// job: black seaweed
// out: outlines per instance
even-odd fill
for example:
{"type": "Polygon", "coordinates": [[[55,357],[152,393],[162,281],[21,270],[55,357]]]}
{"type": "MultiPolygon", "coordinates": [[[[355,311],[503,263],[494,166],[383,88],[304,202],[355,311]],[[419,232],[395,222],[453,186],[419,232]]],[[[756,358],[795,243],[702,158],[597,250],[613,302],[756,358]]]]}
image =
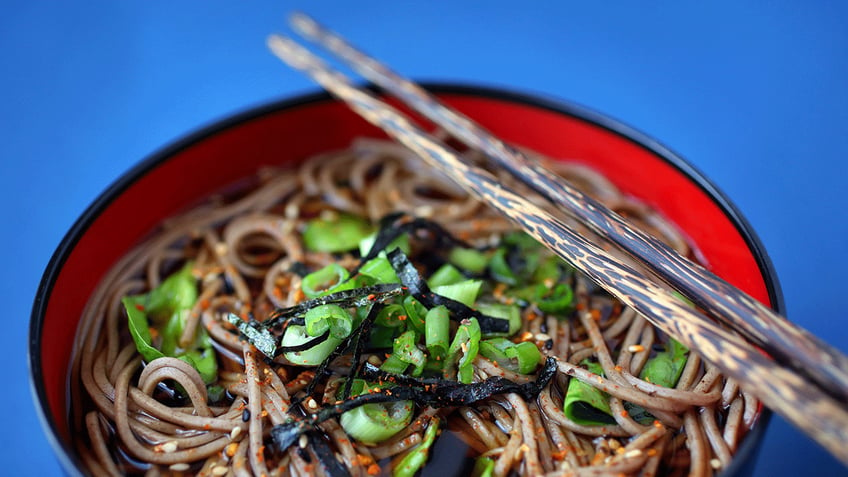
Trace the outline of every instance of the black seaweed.
{"type": "Polygon", "coordinates": [[[483,333],[498,332],[506,333],[510,329],[508,320],[487,315],[471,308],[462,303],[444,296],[433,293],[404,252],[399,249],[395,249],[388,253],[388,258],[396,274],[411,295],[427,308],[431,308],[441,305],[446,307],[451,313],[451,320],[460,321],[473,317],[477,319],[483,333]]]}
{"type": "Polygon", "coordinates": [[[438,408],[468,405],[498,394],[516,393],[528,400],[533,400],[550,381],[556,372],[556,360],[549,356],[535,381],[519,384],[498,376],[488,378],[484,381],[465,384],[453,381],[433,379],[418,379],[406,376],[385,373],[369,363],[365,363],[362,375],[368,379],[380,380],[395,384],[395,386],[346,399],[336,404],[327,405],[315,413],[300,417],[296,417],[286,423],[274,426],[270,432],[277,451],[283,452],[296,441],[301,434],[313,430],[318,424],[364,404],[393,402],[405,400],[411,400],[421,406],[429,406],[438,408]]]}
{"type": "Polygon", "coordinates": [[[335,457],[335,453],[326,441],[321,433],[314,430],[306,433],[314,452],[323,468],[324,474],[331,477],[346,477],[350,476],[348,469],[339,462],[335,457]]]}
{"type": "MultiPolygon", "coordinates": [[[[362,259],[360,265],[374,258],[397,238],[402,235],[423,231],[429,232],[432,236],[430,242],[434,249],[444,249],[454,247],[472,248],[471,246],[451,234],[439,224],[430,220],[411,216],[403,212],[398,212],[387,215],[380,220],[378,233],[370,250],[362,259]]],[[[358,271],[358,267],[351,275],[358,271]]]]}

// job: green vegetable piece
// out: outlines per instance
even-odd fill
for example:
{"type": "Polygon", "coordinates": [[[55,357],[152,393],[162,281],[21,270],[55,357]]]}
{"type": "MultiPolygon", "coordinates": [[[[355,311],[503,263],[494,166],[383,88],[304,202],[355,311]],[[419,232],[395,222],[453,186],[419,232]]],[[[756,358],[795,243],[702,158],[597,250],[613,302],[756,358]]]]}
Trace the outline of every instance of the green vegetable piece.
{"type": "MultiPolygon", "coordinates": [[[[412,365],[415,367],[412,374],[414,376],[420,376],[423,371],[426,361],[426,357],[423,352],[417,346],[419,336],[414,330],[408,330],[395,339],[393,343],[393,353],[389,358],[393,357],[407,365],[412,365]]],[[[401,367],[393,362],[386,366],[395,369],[401,367]]],[[[392,369],[381,368],[385,371],[392,372],[392,369]]],[[[406,366],[403,366],[401,373],[406,370],[406,366]]]]}
{"type": "Polygon", "coordinates": [[[310,309],[306,312],[304,316],[306,332],[310,337],[319,337],[329,329],[331,337],[341,340],[350,335],[353,327],[353,317],[344,309],[337,305],[330,304],[316,306],[310,309]]]}
{"type": "MultiPolygon", "coordinates": [[[[380,251],[380,256],[385,256],[385,253],[390,252],[396,248],[400,248],[407,256],[411,253],[411,249],[408,237],[407,235],[399,235],[387,245],[384,249],[380,251]]],[[[362,239],[359,244],[359,250],[362,257],[368,256],[378,236],[378,232],[376,232],[362,239]]]]}
{"type": "Polygon", "coordinates": [[[143,305],[144,297],[134,296],[128,296],[121,299],[126,310],[128,317],[129,330],[137,349],[144,359],[148,362],[165,355],[152,345],[152,338],[148,324],[147,317],[143,305]]]}
{"type": "Polygon", "coordinates": [[[376,326],[392,328],[404,328],[406,325],[407,317],[405,308],[402,305],[393,303],[385,306],[379,313],[375,319],[374,323],[376,326]]]}
{"type": "Polygon", "coordinates": [[[508,339],[497,337],[480,342],[480,353],[487,358],[496,362],[501,366],[511,371],[523,374],[530,374],[535,370],[541,360],[541,354],[539,350],[533,343],[529,342],[514,343],[508,339]]]}
{"type": "MultiPolygon", "coordinates": [[[[589,426],[611,425],[615,423],[610,407],[608,394],[573,377],[569,382],[563,407],[564,412],[567,417],[578,424],[589,426]]],[[[585,361],[581,362],[592,372],[602,376],[603,370],[599,364],[585,361]]]]}
{"type": "MultiPolygon", "coordinates": [[[[359,406],[342,414],[340,418],[340,424],[348,435],[361,442],[368,444],[375,444],[388,439],[408,426],[413,416],[413,401],[397,401],[386,403],[370,403],[359,406]]],[[[359,383],[355,380],[352,387],[352,395],[367,394],[371,389],[381,386],[370,386],[364,382],[359,383]]]]}
{"type": "Polygon", "coordinates": [[[399,283],[400,281],[385,254],[381,254],[365,263],[359,270],[360,274],[374,279],[376,283],[399,283]]]}
{"type": "Polygon", "coordinates": [[[448,253],[448,261],[463,270],[476,274],[482,273],[487,268],[489,261],[489,256],[485,253],[474,249],[455,247],[448,253]]]}
{"type": "Polygon", "coordinates": [[[497,303],[480,303],[477,307],[479,311],[485,315],[508,320],[508,330],[506,333],[494,332],[489,332],[485,334],[485,338],[496,337],[506,337],[514,335],[521,327],[522,322],[521,313],[521,309],[516,305],[512,305],[497,303]]]}
{"type": "Polygon", "coordinates": [[[497,249],[490,259],[489,266],[489,270],[493,278],[497,281],[512,286],[519,284],[519,278],[508,263],[506,259],[507,249],[503,247],[497,249]]]}
{"type": "MultiPolygon", "coordinates": [[[[291,364],[306,366],[318,366],[328,357],[343,340],[335,337],[331,334],[326,340],[304,351],[292,351],[283,353],[285,357],[291,364]]],[[[281,341],[281,346],[288,347],[301,345],[315,338],[308,334],[305,325],[289,325],[286,329],[281,341]]]]}
{"type": "Polygon", "coordinates": [[[476,357],[478,353],[481,336],[481,332],[479,324],[475,317],[462,321],[457,330],[448,352],[445,367],[450,369],[456,361],[456,357],[460,355],[457,365],[457,373],[458,381],[462,383],[467,384],[471,382],[473,377],[473,361],[476,357]]]}
{"type": "Polygon", "coordinates": [[[403,299],[403,305],[407,314],[407,326],[412,329],[422,334],[425,333],[425,317],[428,309],[410,294],[403,299]]]}
{"type": "Polygon", "coordinates": [[[657,385],[670,388],[676,385],[687,362],[689,349],[674,339],[670,338],[665,346],[666,350],[658,353],[646,362],[640,375],[641,379],[657,385]]]}
{"type": "Polygon", "coordinates": [[[345,268],[336,263],[332,263],[320,269],[305,276],[302,280],[301,285],[301,289],[306,297],[310,299],[334,292],[353,288],[354,282],[348,281],[349,273],[345,268]]]}
{"type": "Polygon", "coordinates": [[[372,328],[369,338],[369,346],[372,348],[391,348],[394,340],[399,333],[400,327],[394,327],[376,326],[372,328]]]}
{"type": "Polygon", "coordinates": [[[468,279],[463,281],[451,284],[433,287],[431,291],[436,294],[455,300],[469,307],[473,306],[482,285],[482,280],[468,279]]]}
{"type": "Polygon", "coordinates": [[[212,384],[217,378],[217,358],[211,341],[205,329],[198,328],[195,338],[188,348],[183,349],[179,344],[187,317],[197,300],[198,293],[195,279],[192,273],[192,262],[187,262],[181,269],[169,276],[157,287],[145,294],[125,297],[121,300],[128,317],[128,326],[137,350],[147,362],[162,357],[175,357],[187,362],[197,369],[205,383],[212,384]],[[152,322],[158,338],[154,339],[150,328],[152,322]]]}
{"type": "Polygon", "coordinates": [[[573,290],[567,283],[558,283],[550,288],[543,284],[537,285],[536,292],[536,303],[541,311],[551,314],[565,312],[571,310],[573,302],[573,290]]]}
{"type": "Polygon", "coordinates": [[[192,273],[193,262],[187,262],[180,270],[167,277],[163,282],[144,296],[144,311],[149,319],[156,324],[161,325],[175,313],[182,310],[191,309],[197,300],[198,293],[195,278],[192,273]]]}
{"type": "Polygon", "coordinates": [[[475,464],[470,477],[492,477],[495,466],[495,460],[488,457],[479,457],[475,462],[475,464]]]}
{"type": "Polygon", "coordinates": [[[436,270],[427,281],[428,285],[431,289],[439,286],[455,284],[466,280],[466,277],[454,266],[448,263],[446,263],[436,270]]]}
{"type": "Polygon", "coordinates": [[[341,213],[326,215],[308,222],[303,233],[303,241],[306,248],[312,251],[335,253],[348,251],[356,249],[360,242],[374,231],[374,227],[364,219],[354,215],[341,213]]]}
{"type": "Polygon", "coordinates": [[[431,357],[435,357],[443,359],[447,353],[449,346],[450,323],[449,312],[446,307],[441,305],[435,307],[428,311],[425,317],[425,343],[431,357]]]}
{"type": "Polygon", "coordinates": [[[433,418],[430,422],[421,443],[408,453],[395,468],[393,472],[393,477],[413,477],[425,464],[429,456],[429,451],[434,442],[438,434],[439,422],[438,418],[433,418]]]}

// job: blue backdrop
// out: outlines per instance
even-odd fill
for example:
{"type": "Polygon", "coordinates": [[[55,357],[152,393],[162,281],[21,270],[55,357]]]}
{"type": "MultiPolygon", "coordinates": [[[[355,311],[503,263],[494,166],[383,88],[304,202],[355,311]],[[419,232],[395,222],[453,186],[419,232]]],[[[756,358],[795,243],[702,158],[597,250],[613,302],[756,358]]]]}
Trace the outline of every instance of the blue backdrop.
{"type": "MultiPolygon", "coordinates": [[[[737,205],[758,232],[782,281],[789,317],[841,349],[848,352],[848,325],[844,320],[844,276],[847,263],[844,178],[848,142],[848,2],[801,6],[800,2],[711,2],[707,5],[629,3],[608,8],[586,5],[593,2],[538,2],[532,8],[518,2],[402,2],[258,1],[247,2],[181,1],[111,2],[6,2],[0,21],[0,185],[3,203],[0,239],[4,325],[0,338],[11,385],[1,395],[5,431],[0,434],[0,449],[7,475],[55,475],[60,471],[38,422],[27,383],[26,344],[30,307],[41,273],[62,236],[91,201],[133,163],[188,132],[234,112],[280,97],[315,89],[310,82],[276,61],[263,47],[269,32],[284,31],[284,13],[296,8],[308,12],[406,74],[418,79],[482,83],[572,100],[615,117],[658,139],[706,173],[737,205]]],[[[778,417],[771,422],[757,466],[757,475],[845,475],[846,469],[778,417]]]]}

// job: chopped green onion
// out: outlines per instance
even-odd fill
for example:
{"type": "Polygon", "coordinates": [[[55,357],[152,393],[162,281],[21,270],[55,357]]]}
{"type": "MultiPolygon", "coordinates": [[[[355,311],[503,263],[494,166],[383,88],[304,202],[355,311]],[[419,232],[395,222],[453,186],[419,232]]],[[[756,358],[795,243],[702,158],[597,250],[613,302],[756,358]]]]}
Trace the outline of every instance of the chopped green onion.
{"type": "Polygon", "coordinates": [[[354,284],[347,281],[349,275],[347,269],[336,263],[331,263],[321,269],[307,275],[302,279],[301,288],[305,296],[310,299],[334,292],[353,288],[354,284]]]}
{"type": "Polygon", "coordinates": [[[353,318],[347,311],[337,305],[329,304],[315,307],[307,311],[304,317],[306,330],[309,335],[313,337],[320,336],[329,329],[330,336],[340,340],[345,338],[350,335],[353,325],[353,318]]]}
{"type": "Polygon", "coordinates": [[[191,309],[197,300],[198,293],[195,278],[192,273],[193,262],[187,262],[180,270],[170,275],[154,289],[144,295],[144,310],[150,320],[154,323],[160,325],[170,318],[173,314],[183,310],[191,309]]]}
{"type": "Polygon", "coordinates": [[[429,287],[431,288],[458,283],[466,280],[466,277],[454,266],[448,263],[446,263],[436,270],[427,281],[429,287]]]}
{"type": "Polygon", "coordinates": [[[496,461],[488,457],[479,457],[475,462],[475,464],[470,477],[492,477],[496,461]]]}
{"type": "Polygon", "coordinates": [[[371,330],[368,342],[369,347],[374,348],[388,348],[392,347],[394,339],[395,339],[398,333],[399,327],[394,327],[376,326],[371,330]]]}
{"type": "Polygon", "coordinates": [[[389,304],[384,307],[377,316],[374,323],[378,326],[393,328],[398,328],[406,326],[407,317],[405,308],[399,304],[389,304]]]}
{"type": "MultiPolygon", "coordinates": [[[[324,341],[306,350],[300,351],[290,351],[284,353],[285,358],[293,364],[307,366],[318,366],[327,358],[343,340],[330,335],[324,341]]],[[[281,347],[294,347],[306,343],[315,338],[307,332],[305,325],[290,325],[285,330],[281,342],[281,347]]]]}
{"type": "Polygon", "coordinates": [[[423,371],[426,360],[424,353],[417,346],[419,336],[414,330],[408,330],[395,339],[393,343],[393,352],[380,368],[387,372],[392,372],[396,374],[402,374],[410,364],[415,367],[412,374],[414,376],[420,376],[423,371]],[[399,361],[403,363],[403,366],[397,363],[399,361]]]}
{"type": "Polygon", "coordinates": [[[165,356],[179,358],[196,368],[206,384],[214,383],[217,378],[217,357],[210,338],[204,328],[199,327],[192,342],[184,349],[179,343],[188,315],[198,296],[196,280],[192,273],[192,262],[187,262],[181,269],[169,276],[146,294],[122,297],[122,303],[127,314],[129,331],[137,350],[147,362],[165,356]],[[160,338],[154,342],[150,328],[152,323],[160,338]]]}
{"type": "Polygon", "coordinates": [[[438,434],[439,422],[438,418],[433,418],[430,422],[421,443],[407,453],[394,469],[393,473],[393,477],[413,477],[419,469],[423,467],[429,456],[429,451],[433,444],[438,434]]]}
{"type": "Polygon", "coordinates": [[[391,264],[385,256],[385,254],[381,254],[365,263],[359,270],[360,274],[374,279],[378,283],[399,283],[400,281],[393,269],[391,264]]]}
{"type": "Polygon", "coordinates": [[[564,312],[571,309],[573,301],[573,290],[567,283],[557,283],[552,287],[548,287],[544,284],[537,285],[536,290],[536,303],[541,311],[552,314],[564,312]]]}
{"type": "Polygon", "coordinates": [[[498,303],[479,303],[478,310],[485,315],[508,320],[508,330],[506,333],[492,332],[487,332],[485,337],[507,336],[511,336],[518,332],[522,325],[521,311],[518,306],[498,303]]]}
{"type": "Polygon", "coordinates": [[[373,226],[362,218],[348,214],[340,213],[336,214],[328,214],[308,222],[302,236],[305,247],[312,251],[336,253],[348,251],[356,249],[361,240],[373,232],[373,226]]]}
{"type": "Polygon", "coordinates": [[[446,367],[452,366],[456,359],[457,354],[461,355],[457,364],[457,373],[458,381],[462,383],[467,384],[472,381],[473,373],[473,361],[478,354],[481,335],[480,327],[475,317],[467,320],[463,320],[457,330],[448,352],[446,363],[446,367]]]}
{"type": "Polygon", "coordinates": [[[674,339],[670,338],[665,346],[666,350],[658,353],[647,361],[644,366],[640,375],[641,379],[657,385],[670,388],[676,385],[687,362],[689,349],[674,339]]]}
{"type": "MultiPolygon", "coordinates": [[[[609,403],[609,395],[598,389],[575,378],[570,378],[563,406],[564,413],[571,420],[579,424],[589,426],[595,426],[615,424],[616,420],[612,417],[612,413],[609,403]]],[[[584,360],[581,364],[585,365],[589,371],[602,376],[604,371],[599,364],[584,360]]]]}
{"type": "Polygon", "coordinates": [[[503,247],[496,249],[489,263],[489,270],[493,278],[497,281],[512,286],[518,284],[519,279],[515,272],[513,271],[506,258],[507,253],[507,249],[503,247]]]}
{"type": "Polygon", "coordinates": [[[448,255],[448,261],[453,264],[462,269],[477,274],[482,273],[486,268],[489,262],[489,256],[485,253],[471,248],[453,247],[448,255]]]}
{"type": "Polygon", "coordinates": [[[493,338],[480,342],[480,353],[487,358],[496,362],[501,366],[511,371],[523,374],[530,374],[535,370],[541,360],[541,354],[536,345],[531,342],[527,341],[519,343],[515,343],[505,338],[493,338]]]}
{"type": "MultiPolygon", "coordinates": [[[[388,439],[408,426],[412,419],[413,412],[413,402],[409,400],[384,403],[367,403],[343,413],[340,418],[340,424],[347,434],[360,442],[368,444],[375,444],[388,439]]],[[[357,395],[368,394],[372,389],[364,389],[364,392],[354,393],[357,395]]]]}
{"type": "Polygon", "coordinates": [[[420,333],[425,333],[425,317],[428,310],[425,306],[420,303],[417,299],[412,296],[406,296],[403,301],[404,310],[406,310],[408,327],[420,333]]]}
{"type": "Polygon", "coordinates": [[[444,358],[447,353],[449,345],[450,322],[449,313],[446,307],[442,306],[436,306],[427,312],[425,319],[425,342],[430,355],[432,357],[444,358]]]}
{"type": "Polygon", "coordinates": [[[461,303],[468,307],[472,306],[476,300],[478,294],[482,285],[482,280],[468,279],[463,281],[447,285],[438,286],[431,288],[432,292],[438,295],[452,299],[461,303]]]}
{"type": "MultiPolygon", "coordinates": [[[[393,240],[382,250],[379,252],[389,252],[396,248],[400,248],[406,255],[410,254],[411,249],[408,237],[406,234],[399,235],[393,240]]],[[[361,257],[367,257],[370,253],[372,248],[375,243],[378,236],[378,232],[376,232],[362,239],[359,244],[359,249],[361,257]]]]}

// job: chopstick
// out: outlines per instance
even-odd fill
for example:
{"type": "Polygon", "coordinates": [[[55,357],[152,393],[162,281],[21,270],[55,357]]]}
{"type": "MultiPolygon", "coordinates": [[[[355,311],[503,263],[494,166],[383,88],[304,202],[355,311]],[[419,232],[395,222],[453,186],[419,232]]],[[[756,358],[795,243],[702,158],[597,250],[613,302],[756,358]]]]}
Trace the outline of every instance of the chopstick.
{"type": "Polygon", "coordinates": [[[817,386],[805,381],[802,376],[774,361],[741,337],[726,330],[630,266],[619,261],[581,236],[560,220],[504,186],[488,172],[463,162],[459,155],[440,141],[431,137],[396,110],[382,102],[372,94],[351,84],[347,77],[330,68],[319,59],[290,39],[275,35],[269,38],[268,44],[273,53],[294,68],[304,72],[363,117],[415,152],[430,165],[442,171],[475,196],[489,204],[514,221],[524,230],[615,296],[625,305],[633,308],[661,330],[697,352],[708,362],[739,382],[764,403],[815,439],[844,463],[848,464],[848,415],[843,404],[817,386]]]}
{"type": "Polygon", "coordinates": [[[364,77],[379,86],[443,128],[458,139],[484,153],[513,176],[597,234],[613,243],[712,316],[723,322],[747,338],[781,362],[790,363],[793,368],[813,380],[834,397],[848,401],[848,358],[833,347],[779,315],[758,301],[698,264],[684,257],[658,239],[630,226],[621,216],[572,186],[556,174],[492,134],[466,116],[442,103],[421,87],[402,77],[304,14],[296,13],[290,16],[290,24],[299,33],[332,53],[364,77]]]}

